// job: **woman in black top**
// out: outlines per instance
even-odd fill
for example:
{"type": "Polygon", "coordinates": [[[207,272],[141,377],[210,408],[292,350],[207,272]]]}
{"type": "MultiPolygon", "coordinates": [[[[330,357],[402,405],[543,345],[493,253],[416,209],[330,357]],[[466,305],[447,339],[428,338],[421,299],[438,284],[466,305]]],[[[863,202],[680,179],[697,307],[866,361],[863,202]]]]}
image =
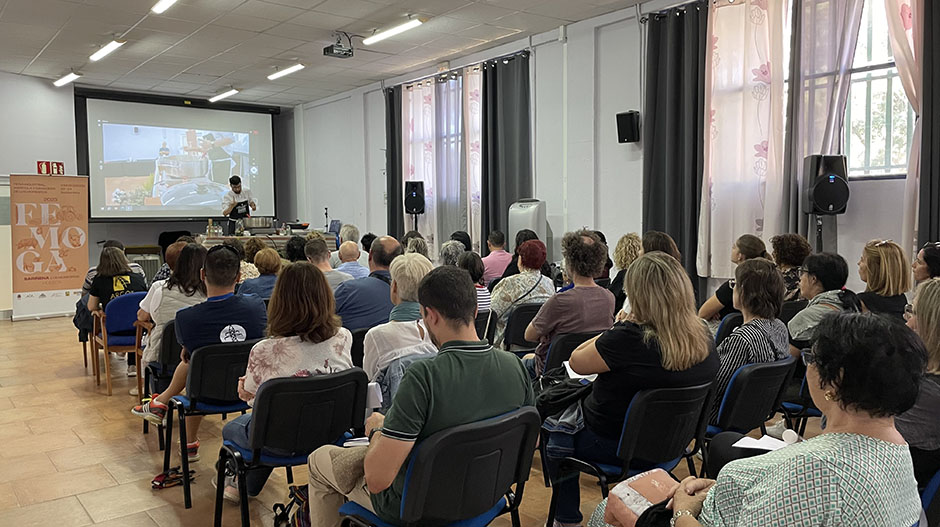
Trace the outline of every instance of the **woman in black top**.
{"type": "MultiPolygon", "coordinates": [[[[706,301],[699,310],[699,316],[706,320],[720,320],[729,314],[738,312],[733,305],[733,295],[731,279],[723,284],[717,289],[715,294],[706,301]]],[[[738,238],[732,246],[730,261],[737,265],[749,259],[761,257],[769,259],[764,243],[759,237],[749,234],[744,234],[738,238]]]]}
{"type": "Polygon", "coordinates": [[[940,242],[927,242],[917,254],[912,264],[912,268],[913,278],[915,282],[921,282],[931,278],[940,277],[940,242]]]}
{"type": "Polygon", "coordinates": [[[800,269],[806,257],[812,254],[812,249],[805,237],[799,234],[787,233],[772,237],[770,241],[772,249],[772,257],[783,277],[786,289],[784,302],[800,300],[800,269]]]}
{"type": "MultiPolygon", "coordinates": [[[[527,241],[534,240],[539,240],[537,234],[533,231],[529,229],[522,229],[516,233],[514,248],[514,253],[510,262],[506,268],[500,279],[519,274],[520,272],[518,265],[519,256],[517,251],[520,246],[527,241]]],[[[541,274],[550,278],[552,277],[551,268],[547,260],[542,265],[540,269],[541,274]]],[[[495,279],[488,288],[492,291],[495,289],[495,279]]]]}
{"type": "MultiPolygon", "coordinates": [[[[87,307],[92,312],[99,310],[104,311],[108,303],[115,298],[133,292],[147,292],[147,284],[142,276],[131,271],[129,264],[123,251],[116,247],[107,247],[102,250],[97,268],[97,275],[92,282],[87,307]]],[[[129,376],[136,376],[136,365],[133,353],[128,355],[127,360],[128,366],[127,371],[129,376]]]]}
{"type": "Polygon", "coordinates": [[[575,434],[559,431],[551,432],[546,447],[547,458],[554,488],[558,496],[556,519],[560,524],[577,524],[581,522],[578,475],[561,474],[558,469],[560,458],[572,455],[581,459],[616,465],[621,463],[616,454],[628,407],[632,399],[639,391],[658,388],[694,386],[711,382],[718,371],[719,361],[712,338],[696,315],[691,281],[679,262],[673,257],[657,251],[643,255],[631,265],[625,281],[625,288],[631,304],[631,313],[626,321],[615,324],[611,329],[579,346],[572,354],[569,363],[572,370],[583,375],[598,374],[591,392],[583,402],[583,428],[575,434]]]}
{"type": "Polygon", "coordinates": [[[859,278],[867,284],[866,291],[857,295],[862,302],[863,310],[892,316],[903,320],[905,306],[907,302],[905,294],[911,287],[911,276],[908,270],[909,264],[903,251],[899,245],[890,240],[874,240],[866,243],[858,264],[859,278]]]}

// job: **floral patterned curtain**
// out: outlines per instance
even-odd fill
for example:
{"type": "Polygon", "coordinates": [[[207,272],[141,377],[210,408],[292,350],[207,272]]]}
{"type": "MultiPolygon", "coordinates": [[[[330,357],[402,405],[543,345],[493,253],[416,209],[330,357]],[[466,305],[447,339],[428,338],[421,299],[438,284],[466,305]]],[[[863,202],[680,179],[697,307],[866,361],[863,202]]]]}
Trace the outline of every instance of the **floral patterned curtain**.
{"type": "Polygon", "coordinates": [[[699,275],[724,278],[733,276],[733,265],[730,261],[731,246],[739,235],[751,233],[766,239],[777,233],[786,231],[786,212],[783,206],[784,80],[785,74],[783,37],[786,13],[786,0],[721,0],[710,4],[711,13],[708,19],[711,52],[706,54],[706,106],[705,166],[699,227],[697,266],[699,275]]]}
{"type": "Polygon", "coordinates": [[[463,75],[463,88],[464,140],[466,155],[466,166],[467,181],[466,204],[468,226],[467,230],[471,237],[474,251],[481,255],[481,249],[485,245],[483,241],[481,207],[482,163],[482,69],[479,65],[465,68],[463,75]]]}
{"type": "MultiPolygon", "coordinates": [[[[435,86],[433,78],[404,88],[402,95],[402,123],[403,129],[402,138],[402,174],[404,181],[423,181],[425,197],[425,213],[418,216],[418,229],[426,239],[432,254],[436,254],[438,240],[437,225],[437,209],[435,195],[435,168],[436,164],[435,153],[435,86]]],[[[405,231],[414,229],[413,216],[405,214],[405,231]]]]}

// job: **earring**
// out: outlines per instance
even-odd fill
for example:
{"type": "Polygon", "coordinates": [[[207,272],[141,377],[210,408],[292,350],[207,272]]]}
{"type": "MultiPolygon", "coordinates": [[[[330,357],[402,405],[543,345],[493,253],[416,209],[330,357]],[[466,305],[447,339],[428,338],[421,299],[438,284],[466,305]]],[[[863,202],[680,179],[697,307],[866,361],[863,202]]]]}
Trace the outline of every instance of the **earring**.
{"type": "Polygon", "coordinates": [[[826,401],[831,401],[833,400],[833,396],[832,392],[827,390],[824,394],[824,397],[826,401]]]}

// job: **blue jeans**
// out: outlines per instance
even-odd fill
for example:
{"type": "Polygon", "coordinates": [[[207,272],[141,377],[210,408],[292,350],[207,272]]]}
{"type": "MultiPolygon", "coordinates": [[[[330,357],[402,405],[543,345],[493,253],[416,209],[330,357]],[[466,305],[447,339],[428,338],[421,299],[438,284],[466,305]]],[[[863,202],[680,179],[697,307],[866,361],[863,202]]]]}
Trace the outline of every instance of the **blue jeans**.
{"type": "MultiPolygon", "coordinates": [[[[223,440],[227,440],[245,449],[250,449],[250,431],[251,414],[240,415],[223,426],[222,433],[223,440]]],[[[274,467],[258,467],[247,472],[246,479],[247,493],[251,496],[256,496],[260,493],[272,471],[274,467]]]]}
{"type": "Polygon", "coordinates": [[[556,432],[550,434],[546,446],[546,456],[554,493],[558,494],[555,519],[562,523],[579,523],[583,520],[580,511],[580,494],[579,473],[559,474],[559,465],[561,458],[569,456],[592,462],[619,466],[623,462],[616,456],[620,439],[608,439],[598,435],[585,426],[581,431],[574,435],[556,432]]]}

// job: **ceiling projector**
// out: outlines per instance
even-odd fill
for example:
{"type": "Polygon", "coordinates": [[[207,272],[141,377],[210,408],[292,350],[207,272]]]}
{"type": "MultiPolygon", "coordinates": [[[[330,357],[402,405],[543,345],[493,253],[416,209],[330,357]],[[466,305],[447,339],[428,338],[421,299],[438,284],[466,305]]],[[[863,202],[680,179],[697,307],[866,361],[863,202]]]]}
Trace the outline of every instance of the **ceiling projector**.
{"type": "Polygon", "coordinates": [[[323,49],[323,55],[325,56],[339,58],[351,58],[354,54],[353,48],[345,46],[341,43],[338,42],[324,48],[323,49]]]}

